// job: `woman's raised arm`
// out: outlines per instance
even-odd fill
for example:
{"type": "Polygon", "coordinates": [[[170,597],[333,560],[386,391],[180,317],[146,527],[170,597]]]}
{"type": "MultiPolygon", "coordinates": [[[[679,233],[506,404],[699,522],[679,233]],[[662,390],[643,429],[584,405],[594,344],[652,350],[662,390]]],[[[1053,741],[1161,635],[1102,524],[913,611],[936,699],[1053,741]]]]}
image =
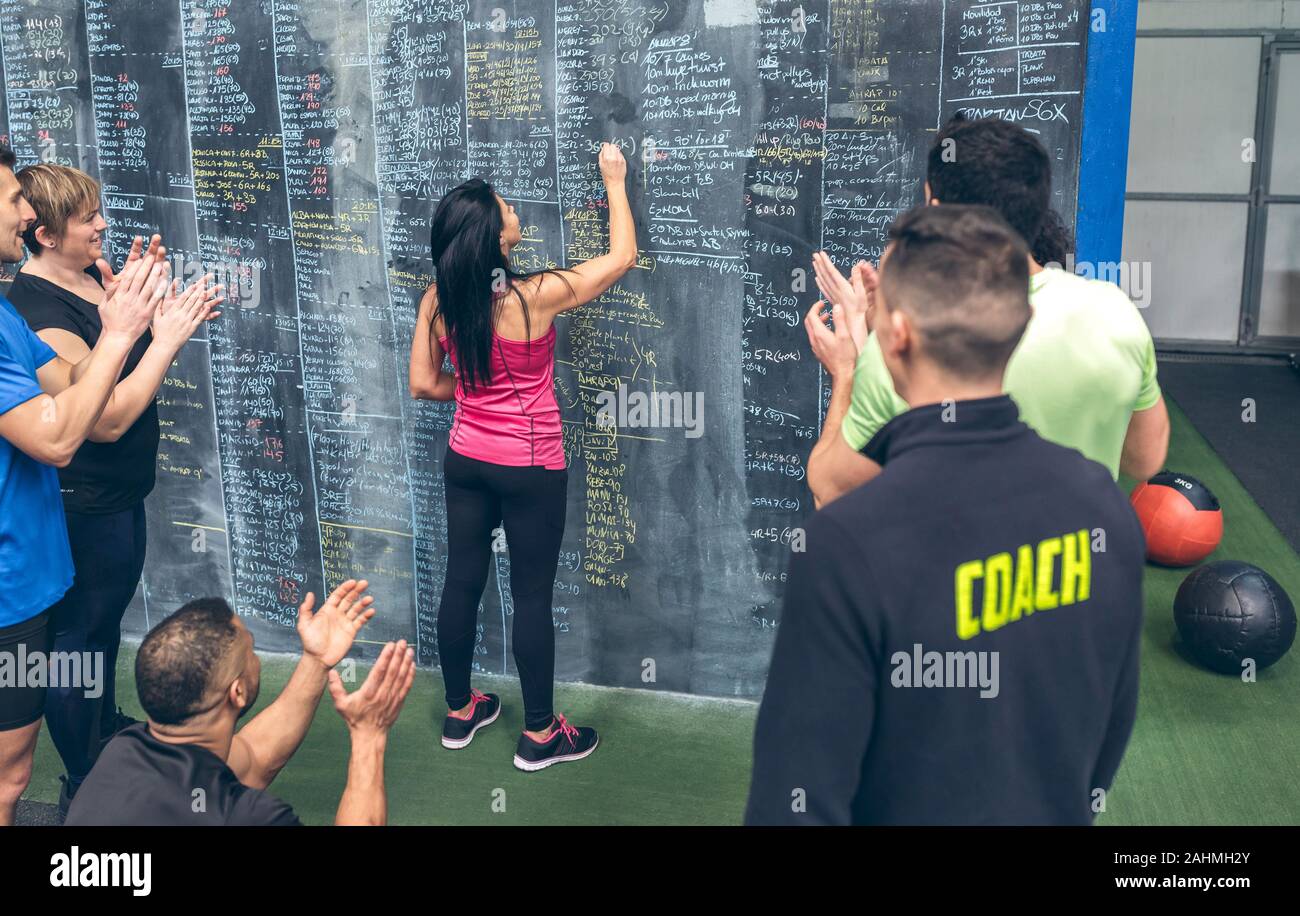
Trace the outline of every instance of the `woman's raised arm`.
{"type": "Polygon", "coordinates": [[[637,255],[635,228],[626,189],[627,164],[621,150],[613,144],[603,143],[599,156],[599,165],[606,189],[609,214],[610,243],[608,252],[557,274],[541,275],[536,302],[541,309],[556,313],[576,308],[594,299],[610,288],[629,270],[635,266],[637,255]]]}

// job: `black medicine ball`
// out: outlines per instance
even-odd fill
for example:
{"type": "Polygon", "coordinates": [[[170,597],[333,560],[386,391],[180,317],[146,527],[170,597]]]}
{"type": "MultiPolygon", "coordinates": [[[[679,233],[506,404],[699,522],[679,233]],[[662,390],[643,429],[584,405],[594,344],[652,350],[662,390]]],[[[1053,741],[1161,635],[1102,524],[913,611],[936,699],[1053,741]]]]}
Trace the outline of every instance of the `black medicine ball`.
{"type": "Polygon", "coordinates": [[[1272,576],[1258,567],[1240,561],[1220,561],[1202,565],[1186,577],[1174,599],[1174,615],[1177,629],[1190,654],[1203,665],[1217,672],[1240,675],[1244,659],[1253,659],[1258,670],[1264,669],[1285,655],[1295,639],[1297,626],[1296,613],[1291,599],[1272,576]]]}

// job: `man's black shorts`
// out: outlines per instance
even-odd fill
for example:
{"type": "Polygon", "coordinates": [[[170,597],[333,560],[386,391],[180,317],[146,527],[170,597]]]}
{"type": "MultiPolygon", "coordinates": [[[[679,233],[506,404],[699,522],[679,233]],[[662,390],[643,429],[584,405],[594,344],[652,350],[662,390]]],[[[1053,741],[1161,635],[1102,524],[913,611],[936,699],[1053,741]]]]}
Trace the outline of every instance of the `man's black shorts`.
{"type": "Polygon", "coordinates": [[[49,626],[49,611],[0,630],[0,667],[8,667],[12,675],[0,683],[0,731],[16,730],[41,719],[45,703],[46,686],[27,687],[27,675],[31,669],[29,660],[35,652],[47,658],[52,645],[52,633],[49,626]]]}

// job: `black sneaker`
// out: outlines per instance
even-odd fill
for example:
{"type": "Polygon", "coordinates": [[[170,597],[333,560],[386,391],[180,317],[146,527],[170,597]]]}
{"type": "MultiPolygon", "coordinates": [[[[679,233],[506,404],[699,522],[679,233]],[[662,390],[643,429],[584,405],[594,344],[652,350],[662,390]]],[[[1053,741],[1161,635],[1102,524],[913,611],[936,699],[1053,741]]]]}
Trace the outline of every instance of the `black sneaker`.
{"type": "Polygon", "coordinates": [[[117,733],[142,721],[126,715],[118,706],[114,714],[101,724],[100,750],[102,751],[117,733]]]}
{"type": "Polygon", "coordinates": [[[69,791],[69,777],[65,774],[60,774],[59,779],[61,784],[57,806],[60,819],[66,819],[71,803],[75,793],[69,791]]]}
{"type": "Polygon", "coordinates": [[[498,695],[471,691],[472,713],[467,720],[447,714],[444,723],[442,745],[450,749],[460,749],[468,746],[479,729],[494,722],[500,714],[500,701],[498,695]]]}
{"type": "Polygon", "coordinates": [[[540,743],[526,734],[521,734],[514,759],[515,768],[530,772],[540,770],[557,763],[579,760],[589,756],[597,747],[599,740],[596,730],[589,727],[572,727],[562,715],[556,715],[554,722],[554,731],[547,741],[540,743]]]}

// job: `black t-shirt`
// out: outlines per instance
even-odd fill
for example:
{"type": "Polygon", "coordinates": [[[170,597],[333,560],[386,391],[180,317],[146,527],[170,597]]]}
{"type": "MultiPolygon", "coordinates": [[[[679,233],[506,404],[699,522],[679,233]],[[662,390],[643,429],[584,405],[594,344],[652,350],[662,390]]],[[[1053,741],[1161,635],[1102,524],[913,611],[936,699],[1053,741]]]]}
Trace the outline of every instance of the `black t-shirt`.
{"type": "Polygon", "coordinates": [[[864,450],[884,468],[877,478],[823,508],[807,523],[805,551],[792,553],[785,603],[755,734],[753,777],[746,820],[756,824],[1090,824],[1113,780],[1135,721],[1143,613],[1144,538],[1131,506],[1106,469],[1075,451],[1047,442],[1019,420],[1015,404],[1006,396],[919,407],[892,419],[864,450]]]}
{"type": "MultiPolygon", "coordinates": [[[[154,486],[159,438],[159,423],[156,403],[151,403],[130,428],[115,442],[98,443],[87,440],[78,450],[67,467],[58,470],[66,511],[90,514],[109,514],[133,508],[151,492],[154,486]]],[[[19,272],[7,296],[35,333],[53,327],[77,334],[91,349],[97,344],[102,328],[97,305],[42,278],[19,272]]],[[[147,330],[130,351],[120,378],[126,378],[136,367],[153,339],[147,330]]],[[[99,273],[92,267],[86,271],[98,281],[99,273]]]]}
{"type": "Polygon", "coordinates": [[[290,806],[265,792],[241,785],[233,771],[212,752],[196,745],[162,743],[149,733],[147,723],[135,724],[118,733],[100,755],[93,768],[73,798],[65,824],[71,826],[301,826],[290,806]]]}

